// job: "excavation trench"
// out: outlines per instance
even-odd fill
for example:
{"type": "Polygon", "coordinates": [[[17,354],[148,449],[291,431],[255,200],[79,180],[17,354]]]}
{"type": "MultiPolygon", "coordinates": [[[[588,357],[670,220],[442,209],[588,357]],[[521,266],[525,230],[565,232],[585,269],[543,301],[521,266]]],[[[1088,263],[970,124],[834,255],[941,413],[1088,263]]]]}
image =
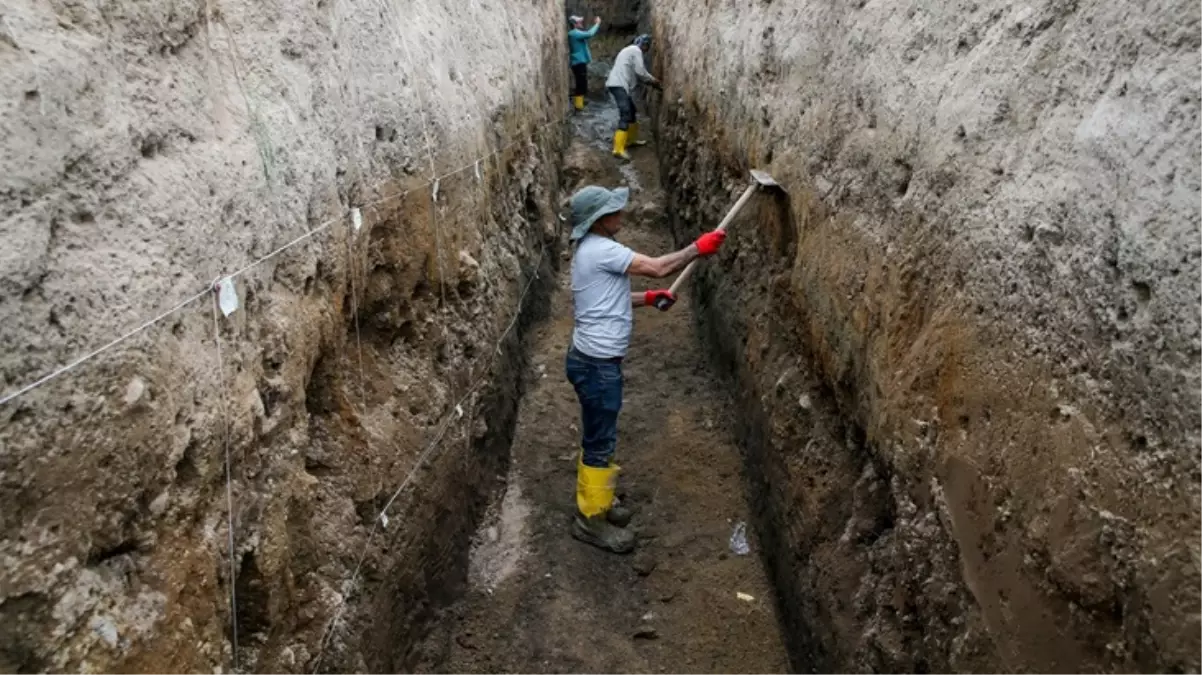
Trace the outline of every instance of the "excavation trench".
{"type": "MultiPolygon", "coordinates": [[[[420,648],[419,669],[449,672],[768,672],[817,670],[846,657],[841,637],[822,627],[835,616],[816,600],[804,561],[811,547],[829,539],[867,548],[889,539],[894,522],[887,469],[876,460],[860,425],[843,411],[855,389],[834,390],[805,366],[814,356],[790,329],[792,306],[772,306],[772,288],[739,288],[716,270],[702,271],[670,313],[639,312],[625,373],[627,382],[618,451],[626,503],[635,507],[639,552],[625,558],[594,550],[569,538],[580,410],[561,369],[572,326],[570,285],[566,263],[551,295],[548,319],[534,330],[507,474],[496,490],[472,539],[466,593],[442,610],[420,648]],[[765,397],[757,381],[766,358],[789,361],[765,397]],[[746,528],[751,555],[733,552],[730,538],[740,523],[746,528]],[[824,503],[817,520],[799,517],[798,499],[824,503]],[[768,311],[767,321],[748,324],[747,307],[768,311]]],[[[614,161],[609,152],[618,114],[612,102],[595,95],[585,112],[572,118],[572,138],[564,159],[564,195],[586,184],[631,187],[633,198],[621,240],[637,250],[653,253],[675,250],[711,224],[684,221],[675,199],[715,205],[727,194],[729,202],[711,216],[715,222],[743,188],[742,167],[719,163],[695,176],[683,176],[678,162],[658,147],[694,133],[686,121],[661,115],[657,100],[644,101],[643,128],[658,135],[628,163],[614,161]],[[661,121],[675,126],[660,132],[661,121]]],[[[769,255],[788,259],[794,245],[785,233],[793,216],[787,193],[765,190],[732,226],[733,243],[745,238],[738,232],[776,233],[769,255]]],[[[863,569],[855,560],[833,557],[828,572],[841,594],[863,569]]],[[[747,269],[742,258],[761,254],[733,249],[707,264],[747,269]]],[[[756,273],[772,278],[781,273],[763,261],[756,273]]],[[[918,655],[908,665],[921,673],[927,667],[918,655]]],[[[920,627],[905,638],[922,640],[920,627]]],[[[638,289],[658,282],[637,279],[638,289]]]]}
{"type": "Polygon", "coordinates": [[[0,272],[0,377],[7,393],[37,383],[0,408],[0,671],[874,671],[1195,671],[1199,668],[1198,260],[1197,4],[1160,3],[1133,21],[1125,8],[1104,3],[853,3],[600,0],[572,12],[623,18],[596,42],[589,111],[562,123],[568,83],[561,2],[414,3],[404,18],[388,3],[315,2],[288,12],[273,3],[142,3],[137,11],[28,2],[1,23],[0,80],[5,85],[0,226],[11,245],[0,272]],[[569,538],[580,411],[562,368],[572,324],[562,199],[581,184],[630,185],[634,196],[621,239],[641,252],[669,252],[715,225],[745,187],[748,168],[768,169],[789,191],[755,198],[670,312],[638,311],[617,453],[640,547],[632,557],[611,556],[569,538]],[[602,87],[607,59],[637,30],[655,35],[650,64],[666,86],[643,107],[642,135],[655,141],[622,165],[608,154],[617,116],[602,87]],[[211,289],[215,276],[233,283],[239,307],[227,316],[211,289]],[[731,550],[731,534],[746,522],[750,554],[731,550]]]}
{"type": "MultiPolygon", "coordinates": [[[[802,551],[788,507],[798,486],[780,466],[787,461],[769,439],[775,421],[748,395],[745,355],[748,331],[741,312],[722,306],[713,276],[702,275],[670,313],[640,312],[626,369],[627,384],[618,442],[625,504],[635,507],[639,551],[627,559],[596,551],[569,538],[580,411],[561,368],[571,331],[570,285],[566,263],[550,299],[549,317],[533,334],[507,474],[494,495],[472,540],[466,593],[442,610],[419,647],[418,669],[448,672],[756,672],[807,671],[831,660],[814,616],[822,614],[796,576],[802,551]],[[748,533],[751,555],[732,550],[731,537],[737,528],[748,533]]],[[[700,224],[680,222],[671,203],[685,188],[734,193],[725,175],[705,175],[714,182],[676,184],[680,169],[654,138],[630,163],[617,162],[608,154],[619,115],[603,86],[610,59],[634,34],[610,33],[593,45],[588,110],[572,117],[572,138],[563,162],[563,196],[586,184],[631,187],[633,198],[622,240],[637,250],[653,253],[671,251],[694,237],[700,224]]],[[[809,445],[847,443],[860,474],[872,475],[861,429],[844,420],[832,391],[795,372],[780,396],[808,395],[801,421],[810,430],[809,445]]],[[[852,515],[869,519],[856,541],[877,539],[891,528],[890,503],[867,478],[843,484],[831,478],[825,490],[846,490],[845,503],[824,514],[841,527],[852,515]]],[[[787,195],[777,191],[761,195],[735,227],[784,232],[792,216],[787,195]]],[[[661,112],[658,97],[640,96],[645,140],[658,130],[661,112]]],[[[679,126],[666,140],[680,148],[683,123],[663,117],[679,126]]],[[[806,357],[798,343],[776,344],[806,357]]],[[[778,240],[774,249],[784,255],[792,243],[778,240]]]]}
{"type": "MultiPolygon", "coordinates": [[[[624,371],[626,380],[617,454],[625,503],[634,508],[638,550],[631,556],[616,556],[575,541],[569,534],[579,442],[579,408],[562,364],[572,330],[571,295],[567,265],[557,278],[549,319],[537,328],[530,345],[527,393],[520,404],[508,476],[473,541],[468,595],[450,607],[427,641],[428,657],[422,668],[450,672],[780,672],[790,667],[777,620],[776,595],[761,562],[761,544],[752,521],[756,513],[747,500],[740,451],[733,435],[732,403],[706,361],[691,320],[695,305],[687,295],[668,313],[640,310],[624,371]],[[746,530],[751,552],[731,549],[735,528],[746,530]]],[[[620,240],[637,250],[658,253],[673,248],[659,180],[655,144],[635,150],[631,164],[617,163],[608,152],[617,112],[609,102],[595,101],[572,121],[574,136],[565,158],[566,192],[587,184],[631,187],[632,201],[620,240]]],[[[656,282],[638,279],[635,290],[656,282]]]]}
{"type": "MultiPolygon", "coordinates": [[[[462,455],[454,448],[424,469],[401,526],[421,532],[420,521],[436,522],[438,534],[413,545],[390,572],[376,574],[382,604],[361,614],[376,617],[365,663],[443,672],[626,672],[703,671],[777,672],[790,669],[789,657],[805,653],[787,646],[777,617],[781,607],[769,573],[779,568],[765,558],[778,552],[772,535],[761,541],[764,512],[748,501],[743,460],[731,411],[739,409],[697,338],[696,324],[706,325],[689,296],[668,313],[640,312],[626,370],[627,387],[619,441],[623,499],[635,509],[639,550],[632,556],[614,556],[573,541],[568,533],[574,506],[575,463],[579,440],[579,407],[562,371],[572,325],[565,230],[558,231],[555,270],[546,265],[524,309],[519,331],[525,334],[526,318],[542,317],[522,344],[513,343],[498,374],[496,395],[477,407],[489,430],[471,440],[462,455]],[[746,532],[751,553],[731,548],[735,530],[746,532]]],[[[601,87],[594,87],[587,112],[573,116],[561,173],[561,199],[585,184],[630,187],[633,195],[623,241],[637,250],[658,253],[674,249],[655,142],[636,151],[633,163],[618,163],[608,154],[618,112],[601,87]]],[[[625,45],[630,36],[610,36],[612,52],[625,45]]],[[[593,65],[595,82],[605,75],[604,56],[593,65]]],[[[368,380],[385,375],[369,366],[368,380]]],[[[643,121],[648,138],[653,124],[649,116],[643,121]]],[[[594,53],[607,54],[604,43],[594,53]]]]}

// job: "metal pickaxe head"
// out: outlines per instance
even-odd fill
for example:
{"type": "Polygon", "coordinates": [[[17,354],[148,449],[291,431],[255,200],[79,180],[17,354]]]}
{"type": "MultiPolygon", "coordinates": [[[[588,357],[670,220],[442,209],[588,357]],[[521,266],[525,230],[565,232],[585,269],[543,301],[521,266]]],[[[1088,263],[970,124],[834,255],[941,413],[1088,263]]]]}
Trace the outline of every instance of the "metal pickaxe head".
{"type": "Polygon", "coordinates": [[[775,179],[767,173],[763,171],[755,169],[751,169],[750,172],[753,181],[762,187],[781,187],[775,179]]]}

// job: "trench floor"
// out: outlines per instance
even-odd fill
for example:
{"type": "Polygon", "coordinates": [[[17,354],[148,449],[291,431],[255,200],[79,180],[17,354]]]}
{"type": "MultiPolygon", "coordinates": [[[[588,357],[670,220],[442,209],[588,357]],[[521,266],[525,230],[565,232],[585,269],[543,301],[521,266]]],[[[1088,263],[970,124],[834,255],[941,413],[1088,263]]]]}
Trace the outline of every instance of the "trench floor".
{"type": "MultiPolygon", "coordinates": [[[[737,555],[730,547],[734,525],[751,520],[726,394],[707,364],[694,332],[688,294],[665,314],[649,308],[636,310],[634,335],[625,367],[625,400],[619,423],[618,459],[628,503],[635,508],[639,548],[633,555],[615,556],[571,539],[568,526],[574,509],[575,461],[579,436],[579,408],[562,366],[572,327],[569,264],[564,263],[554,294],[551,318],[534,331],[528,391],[521,405],[506,487],[477,534],[471,555],[469,592],[436,626],[435,635],[443,644],[438,661],[423,668],[451,672],[786,672],[788,665],[775,613],[774,596],[749,529],[750,555],[737,555]]],[[[634,201],[619,239],[638,251],[656,255],[671,250],[653,144],[632,151],[636,161],[621,167],[608,153],[609,135],[617,116],[612,106],[591,102],[590,110],[576,119],[566,170],[579,184],[630,185],[634,201]]],[[[635,290],[669,285],[671,280],[634,280],[635,290]]]]}

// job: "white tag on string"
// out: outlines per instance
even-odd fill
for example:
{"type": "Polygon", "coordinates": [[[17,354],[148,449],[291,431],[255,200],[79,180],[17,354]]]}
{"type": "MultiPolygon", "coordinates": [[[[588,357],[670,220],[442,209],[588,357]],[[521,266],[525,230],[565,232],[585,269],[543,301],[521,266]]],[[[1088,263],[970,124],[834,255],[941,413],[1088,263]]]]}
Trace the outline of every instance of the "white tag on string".
{"type": "Polygon", "coordinates": [[[438,197],[440,185],[440,180],[436,179],[433,185],[432,196],[432,200],[436,202],[438,197]]]}
{"type": "Polygon", "coordinates": [[[353,231],[357,232],[362,228],[362,216],[360,208],[356,207],[351,209],[352,223],[353,231]]]}
{"type": "Polygon", "coordinates": [[[227,277],[217,281],[219,307],[226,318],[239,308],[239,302],[237,292],[234,281],[232,277],[227,277]]]}
{"type": "Polygon", "coordinates": [[[384,513],[382,511],[379,517],[381,522],[382,527],[386,529],[388,525],[389,521],[388,516],[384,513]]]}
{"type": "Polygon", "coordinates": [[[480,164],[480,160],[476,160],[474,167],[476,180],[479,181],[481,180],[480,164]]]}
{"type": "Polygon", "coordinates": [[[463,417],[464,413],[462,406],[457,404],[455,409],[457,416],[457,417],[461,418],[463,417]]]}

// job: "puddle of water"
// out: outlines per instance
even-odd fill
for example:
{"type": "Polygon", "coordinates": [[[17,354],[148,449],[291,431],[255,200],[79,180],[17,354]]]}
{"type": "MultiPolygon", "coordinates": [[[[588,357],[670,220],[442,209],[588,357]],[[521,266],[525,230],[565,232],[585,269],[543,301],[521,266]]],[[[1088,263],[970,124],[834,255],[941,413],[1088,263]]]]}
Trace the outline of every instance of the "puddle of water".
{"type": "MultiPolygon", "coordinates": [[[[612,151],[613,134],[619,123],[619,113],[611,97],[604,102],[590,101],[585,110],[572,116],[573,131],[576,136],[585,139],[589,146],[608,153],[612,151]]],[[[624,179],[625,184],[635,193],[643,189],[637,169],[632,163],[624,163],[619,166],[619,170],[624,179]]]]}
{"type": "Polygon", "coordinates": [[[578,137],[585,139],[590,146],[607,151],[611,150],[612,146],[613,131],[617,128],[619,117],[618,111],[611,98],[607,97],[604,102],[594,100],[590,100],[584,111],[576,113],[572,118],[573,133],[578,137]]]}
{"type": "Polygon", "coordinates": [[[469,561],[469,577],[472,588],[490,593],[519,569],[522,560],[528,551],[528,521],[531,511],[530,505],[523,497],[521,487],[521,476],[514,471],[509,476],[505,493],[499,504],[493,504],[486,515],[473,543],[469,561]]]}

